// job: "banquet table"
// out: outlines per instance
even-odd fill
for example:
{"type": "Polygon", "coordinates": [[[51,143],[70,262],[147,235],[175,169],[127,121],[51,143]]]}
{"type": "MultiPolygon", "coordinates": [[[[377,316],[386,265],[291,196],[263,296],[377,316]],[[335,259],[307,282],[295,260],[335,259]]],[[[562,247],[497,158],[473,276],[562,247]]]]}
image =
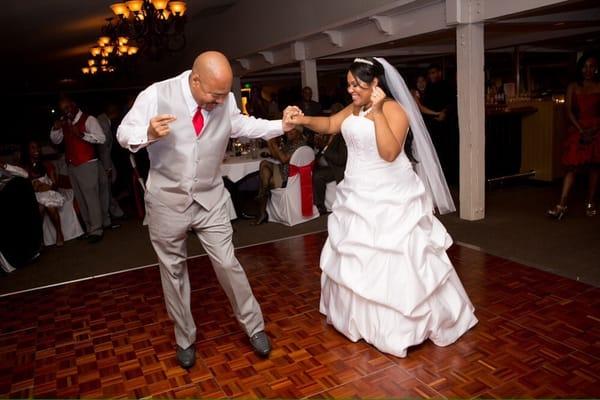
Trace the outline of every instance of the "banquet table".
{"type": "MultiPolygon", "coordinates": [[[[244,178],[259,171],[261,160],[267,160],[276,164],[280,162],[270,157],[260,157],[253,158],[250,153],[236,156],[231,153],[227,153],[221,165],[221,174],[224,179],[226,188],[230,193],[235,210],[238,217],[247,218],[254,217],[250,214],[245,212],[241,203],[240,194],[240,186],[243,185],[244,178]]],[[[265,151],[261,151],[260,154],[265,151]]]]}
{"type": "Polygon", "coordinates": [[[234,183],[238,182],[246,176],[259,171],[260,163],[263,160],[267,160],[274,163],[279,163],[279,161],[269,157],[260,157],[254,158],[249,154],[237,156],[228,153],[221,166],[221,175],[227,178],[234,183]]]}

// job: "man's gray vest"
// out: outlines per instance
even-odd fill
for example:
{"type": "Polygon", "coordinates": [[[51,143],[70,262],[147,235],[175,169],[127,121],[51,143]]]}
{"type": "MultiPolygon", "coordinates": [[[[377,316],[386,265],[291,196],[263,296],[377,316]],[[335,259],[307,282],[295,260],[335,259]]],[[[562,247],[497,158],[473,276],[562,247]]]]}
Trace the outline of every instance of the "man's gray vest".
{"type": "Polygon", "coordinates": [[[175,211],[183,212],[195,201],[208,210],[224,201],[228,194],[224,188],[220,168],[231,133],[230,104],[228,100],[223,104],[216,107],[210,112],[210,118],[206,121],[201,136],[197,138],[190,114],[183,95],[181,83],[178,79],[158,83],[158,114],[173,114],[178,118],[170,124],[171,132],[165,137],[148,146],[150,169],[147,184],[147,191],[155,198],[175,211]]]}

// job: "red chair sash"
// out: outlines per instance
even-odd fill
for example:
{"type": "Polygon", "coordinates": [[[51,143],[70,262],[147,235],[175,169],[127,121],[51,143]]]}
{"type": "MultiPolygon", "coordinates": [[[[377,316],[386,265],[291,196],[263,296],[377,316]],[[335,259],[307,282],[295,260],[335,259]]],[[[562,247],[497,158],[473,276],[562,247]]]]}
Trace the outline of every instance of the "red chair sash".
{"type": "Polygon", "coordinates": [[[313,163],[300,167],[289,164],[289,177],[296,176],[294,175],[300,174],[301,197],[302,215],[305,217],[309,217],[313,215],[313,198],[312,179],[313,163]]]}

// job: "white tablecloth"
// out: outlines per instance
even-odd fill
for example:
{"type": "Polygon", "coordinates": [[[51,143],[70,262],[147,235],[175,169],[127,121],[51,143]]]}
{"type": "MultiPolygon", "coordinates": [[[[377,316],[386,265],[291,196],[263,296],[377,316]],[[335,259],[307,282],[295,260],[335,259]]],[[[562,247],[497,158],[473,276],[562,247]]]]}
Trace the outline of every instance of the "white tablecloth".
{"type": "Polygon", "coordinates": [[[237,182],[249,174],[259,171],[260,162],[263,160],[267,160],[274,163],[280,163],[276,160],[271,158],[262,158],[264,157],[253,158],[249,155],[236,156],[228,156],[221,165],[221,175],[227,178],[233,182],[237,182]]]}

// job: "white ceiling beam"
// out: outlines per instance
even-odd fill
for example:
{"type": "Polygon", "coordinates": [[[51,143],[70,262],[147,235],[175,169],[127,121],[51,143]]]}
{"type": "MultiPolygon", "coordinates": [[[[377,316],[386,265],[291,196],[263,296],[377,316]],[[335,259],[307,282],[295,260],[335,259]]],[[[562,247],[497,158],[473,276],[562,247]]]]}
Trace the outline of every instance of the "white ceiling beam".
{"type": "Polygon", "coordinates": [[[240,58],[235,60],[241,65],[241,67],[245,70],[249,70],[250,68],[250,66],[249,59],[245,58],[240,58]]]}
{"type": "Polygon", "coordinates": [[[483,12],[482,19],[487,20],[504,17],[528,11],[551,6],[555,6],[567,3],[572,0],[498,0],[478,0],[483,2],[483,12]]]}
{"type": "Polygon", "coordinates": [[[311,39],[307,47],[307,57],[316,59],[343,52],[347,52],[386,42],[399,40],[428,33],[446,29],[445,16],[445,11],[442,3],[434,3],[424,7],[414,9],[408,12],[388,16],[389,21],[385,23],[394,27],[393,34],[385,34],[373,23],[367,19],[358,23],[343,28],[344,45],[340,47],[333,46],[329,41],[319,37],[311,39]]]}
{"type": "Polygon", "coordinates": [[[350,21],[341,25],[328,27],[322,31],[306,37],[297,39],[282,45],[287,49],[283,54],[274,48],[264,49],[260,51],[273,51],[273,64],[266,63],[258,53],[243,56],[251,60],[249,69],[237,71],[242,76],[246,74],[279,65],[284,65],[306,59],[316,59],[343,52],[351,51],[368,46],[446,29],[444,2],[440,0],[411,1],[407,0],[395,1],[396,7],[385,10],[373,10],[373,15],[366,15],[360,20],[350,21]],[[300,47],[299,42],[303,43],[304,51],[300,47]],[[371,16],[377,18],[370,20],[371,16]]]}
{"type": "MultiPolygon", "coordinates": [[[[372,55],[374,56],[387,57],[421,55],[434,55],[454,53],[455,51],[455,44],[449,44],[447,45],[423,46],[415,46],[394,48],[378,50],[374,50],[372,55]]],[[[348,52],[322,58],[324,59],[344,59],[360,57],[365,55],[364,52],[348,52]]]]}
{"type": "Polygon", "coordinates": [[[369,20],[374,21],[379,31],[385,35],[392,35],[393,33],[393,21],[391,17],[387,16],[380,16],[376,15],[369,18],[369,20]]]}
{"type": "MultiPolygon", "coordinates": [[[[415,54],[445,54],[452,52],[441,39],[438,47],[411,46],[403,48],[401,40],[434,32],[453,30],[453,25],[488,20],[487,24],[496,24],[501,21],[497,19],[531,10],[565,4],[567,0],[423,0],[416,1],[400,0],[386,7],[372,10],[371,15],[366,14],[329,26],[311,34],[290,39],[270,48],[263,48],[258,52],[241,57],[241,67],[237,66],[237,73],[242,76],[266,69],[293,64],[306,59],[317,59],[335,56],[350,57],[372,52],[384,56],[409,56],[415,54]],[[378,51],[362,50],[374,46],[392,41],[397,42],[399,48],[378,51]]],[[[594,27],[573,29],[558,29],[550,31],[521,34],[508,32],[501,35],[490,35],[485,44],[487,50],[537,42],[574,35],[600,31],[594,27]]],[[[567,18],[584,18],[584,13],[579,11],[568,13],[567,18]]],[[[549,9],[547,18],[556,13],[554,9],[549,9]]],[[[448,44],[453,43],[450,35],[448,44]]]]}
{"type": "Polygon", "coordinates": [[[296,41],[291,44],[292,59],[296,61],[300,61],[306,59],[306,55],[305,46],[304,42],[298,41],[296,41]]]}
{"type": "Polygon", "coordinates": [[[446,6],[446,21],[448,25],[452,25],[477,22],[483,21],[483,0],[447,0],[445,4],[446,6]]]}
{"type": "Polygon", "coordinates": [[[521,23],[525,24],[534,23],[546,23],[569,22],[593,22],[600,23],[600,7],[598,8],[565,12],[558,12],[550,14],[535,16],[519,18],[504,19],[494,23],[521,23]]]}
{"type": "Polygon", "coordinates": [[[265,61],[270,64],[274,64],[274,52],[272,51],[261,51],[257,53],[261,54],[263,56],[265,61]]]}
{"type": "Polygon", "coordinates": [[[341,31],[337,30],[327,30],[323,32],[329,39],[332,45],[336,47],[342,47],[344,43],[343,37],[343,33],[341,31]]]}
{"type": "Polygon", "coordinates": [[[574,36],[596,32],[600,33],[600,26],[592,27],[574,29],[568,29],[548,31],[543,31],[532,33],[528,33],[525,35],[518,33],[511,34],[509,32],[501,37],[486,39],[486,49],[494,49],[525,44],[533,44],[539,42],[567,37],[574,36]]]}

